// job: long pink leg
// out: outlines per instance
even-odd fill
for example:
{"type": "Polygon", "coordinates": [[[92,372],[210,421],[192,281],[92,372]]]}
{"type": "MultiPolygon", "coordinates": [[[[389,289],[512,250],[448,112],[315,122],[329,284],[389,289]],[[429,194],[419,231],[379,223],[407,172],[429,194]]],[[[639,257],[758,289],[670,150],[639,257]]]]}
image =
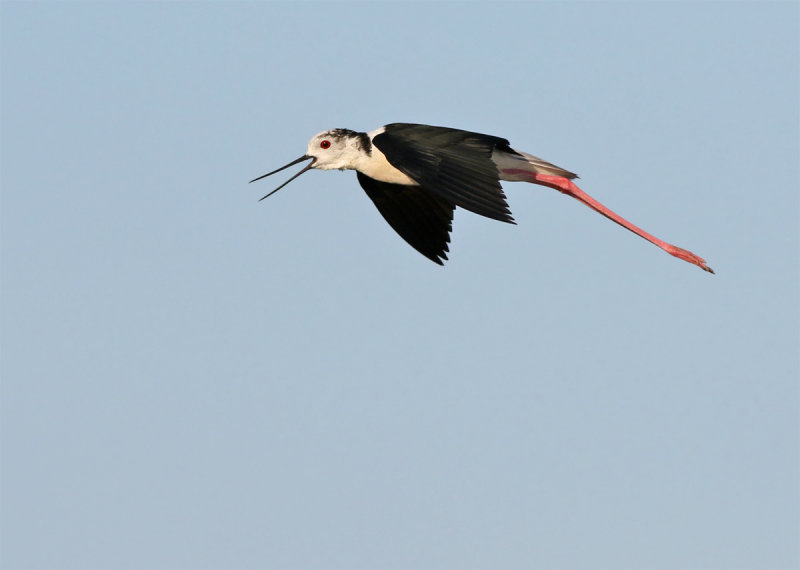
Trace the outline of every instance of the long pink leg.
{"type": "Polygon", "coordinates": [[[668,253],[683,260],[696,265],[713,274],[714,270],[707,266],[704,259],[689,251],[667,243],[646,232],[623,218],[600,203],[584,192],[570,180],[559,176],[536,173],[532,173],[526,170],[516,169],[503,169],[504,173],[512,175],[522,175],[534,183],[550,187],[574,198],[601,214],[659,247],[668,253]]]}

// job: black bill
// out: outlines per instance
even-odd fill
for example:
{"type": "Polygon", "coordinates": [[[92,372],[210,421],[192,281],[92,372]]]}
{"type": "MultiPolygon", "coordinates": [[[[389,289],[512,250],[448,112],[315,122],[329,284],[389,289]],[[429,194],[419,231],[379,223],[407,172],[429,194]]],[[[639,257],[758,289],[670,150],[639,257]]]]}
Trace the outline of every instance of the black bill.
{"type": "Polygon", "coordinates": [[[307,166],[271,192],[259,199],[260,201],[270,196],[304,173],[312,168],[315,160],[313,156],[304,155],[299,158],[273,171],[249,181],[251,183],[264,178],[281,171],[296,164],[308,159],[314,159],[307,166]]]}

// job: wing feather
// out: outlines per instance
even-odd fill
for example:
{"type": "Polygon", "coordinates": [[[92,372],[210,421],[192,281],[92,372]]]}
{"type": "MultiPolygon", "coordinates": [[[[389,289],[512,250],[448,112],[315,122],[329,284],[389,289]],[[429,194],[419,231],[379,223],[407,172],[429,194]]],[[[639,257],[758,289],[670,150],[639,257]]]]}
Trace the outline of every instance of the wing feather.
{"type": "Polygon", "coordinates": [[[447,258],[449,236],[452,226],[454,204],[421,187],[389,183],[376,180],[360,172],[357,172],[359,183],[376,206],[383,217],[402,238],[424,256],[441,265],[447,258]]]}
{"type": "Polygon", "coordinates": [[[512,223],[513,219],[500,184],[498,170],[492,159],[492,153],[496,148],[512,153],[507,140],[497,137],[450,128],[404,123],[395,123],[386,126],[384,131],[373,138],[373,143],[385,156],[390,163],[422,186],[449,202],[483,216],[512,223]]]}

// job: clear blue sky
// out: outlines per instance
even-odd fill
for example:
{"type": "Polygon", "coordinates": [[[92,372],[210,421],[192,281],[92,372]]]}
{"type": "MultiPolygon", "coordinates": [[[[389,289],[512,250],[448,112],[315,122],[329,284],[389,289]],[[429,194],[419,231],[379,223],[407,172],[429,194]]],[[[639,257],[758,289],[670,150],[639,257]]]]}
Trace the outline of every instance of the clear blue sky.
{"type": "Polygon", "coordinates": [[[2,564],[7,569],[381,568],[748,569],[798,568],[798,474],[800,86],[798,3],[501,3],[5,2],[2,8],[2,564]],[[439,268],[406,245],[383,221],[350,172],[311,172],[261,204],[256,201],[294,171],[248,186],[247,181],[303,154],[310,136],[334,126],[366,131],[397,120],[445,125],[505,136],[514,146],[579,173],[582,188],[650,233],[703,255],[718,272],[715,277],[669,255],[554,190],[521,183],[505,184],[517,227],[457,211],[449,264],[439,268]]]}

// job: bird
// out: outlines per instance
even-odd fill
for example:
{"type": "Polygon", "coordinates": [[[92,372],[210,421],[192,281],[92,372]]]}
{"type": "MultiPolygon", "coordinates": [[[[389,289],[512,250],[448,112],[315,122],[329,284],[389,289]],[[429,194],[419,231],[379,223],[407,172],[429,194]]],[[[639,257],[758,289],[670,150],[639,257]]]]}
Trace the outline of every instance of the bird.
{"type": "Polygon", "coordinates": [[[309,170],[355,170],[359,183],[385,220],[405,241],[425,257],[442,266],[447,259],[454,211],[457,207],[494,220],[515,224],[500,181],[521,181],[549,187],[571,197],[669,253],[710,273],[714,273],[703,258],[687,250],[670,244],[646,232],[623,218],[581,190],[573,181],[578,178],[576,174],[530,154],[515,150],[505,138],[455,128],[409,123],[392,123],[368,132],[339,128],[324,131],[311,138],[305,154],[292,162],[250,181],[255,182],[306,160],[311,160],[303,169],[260,199],[264,200],[309,170]]]}

